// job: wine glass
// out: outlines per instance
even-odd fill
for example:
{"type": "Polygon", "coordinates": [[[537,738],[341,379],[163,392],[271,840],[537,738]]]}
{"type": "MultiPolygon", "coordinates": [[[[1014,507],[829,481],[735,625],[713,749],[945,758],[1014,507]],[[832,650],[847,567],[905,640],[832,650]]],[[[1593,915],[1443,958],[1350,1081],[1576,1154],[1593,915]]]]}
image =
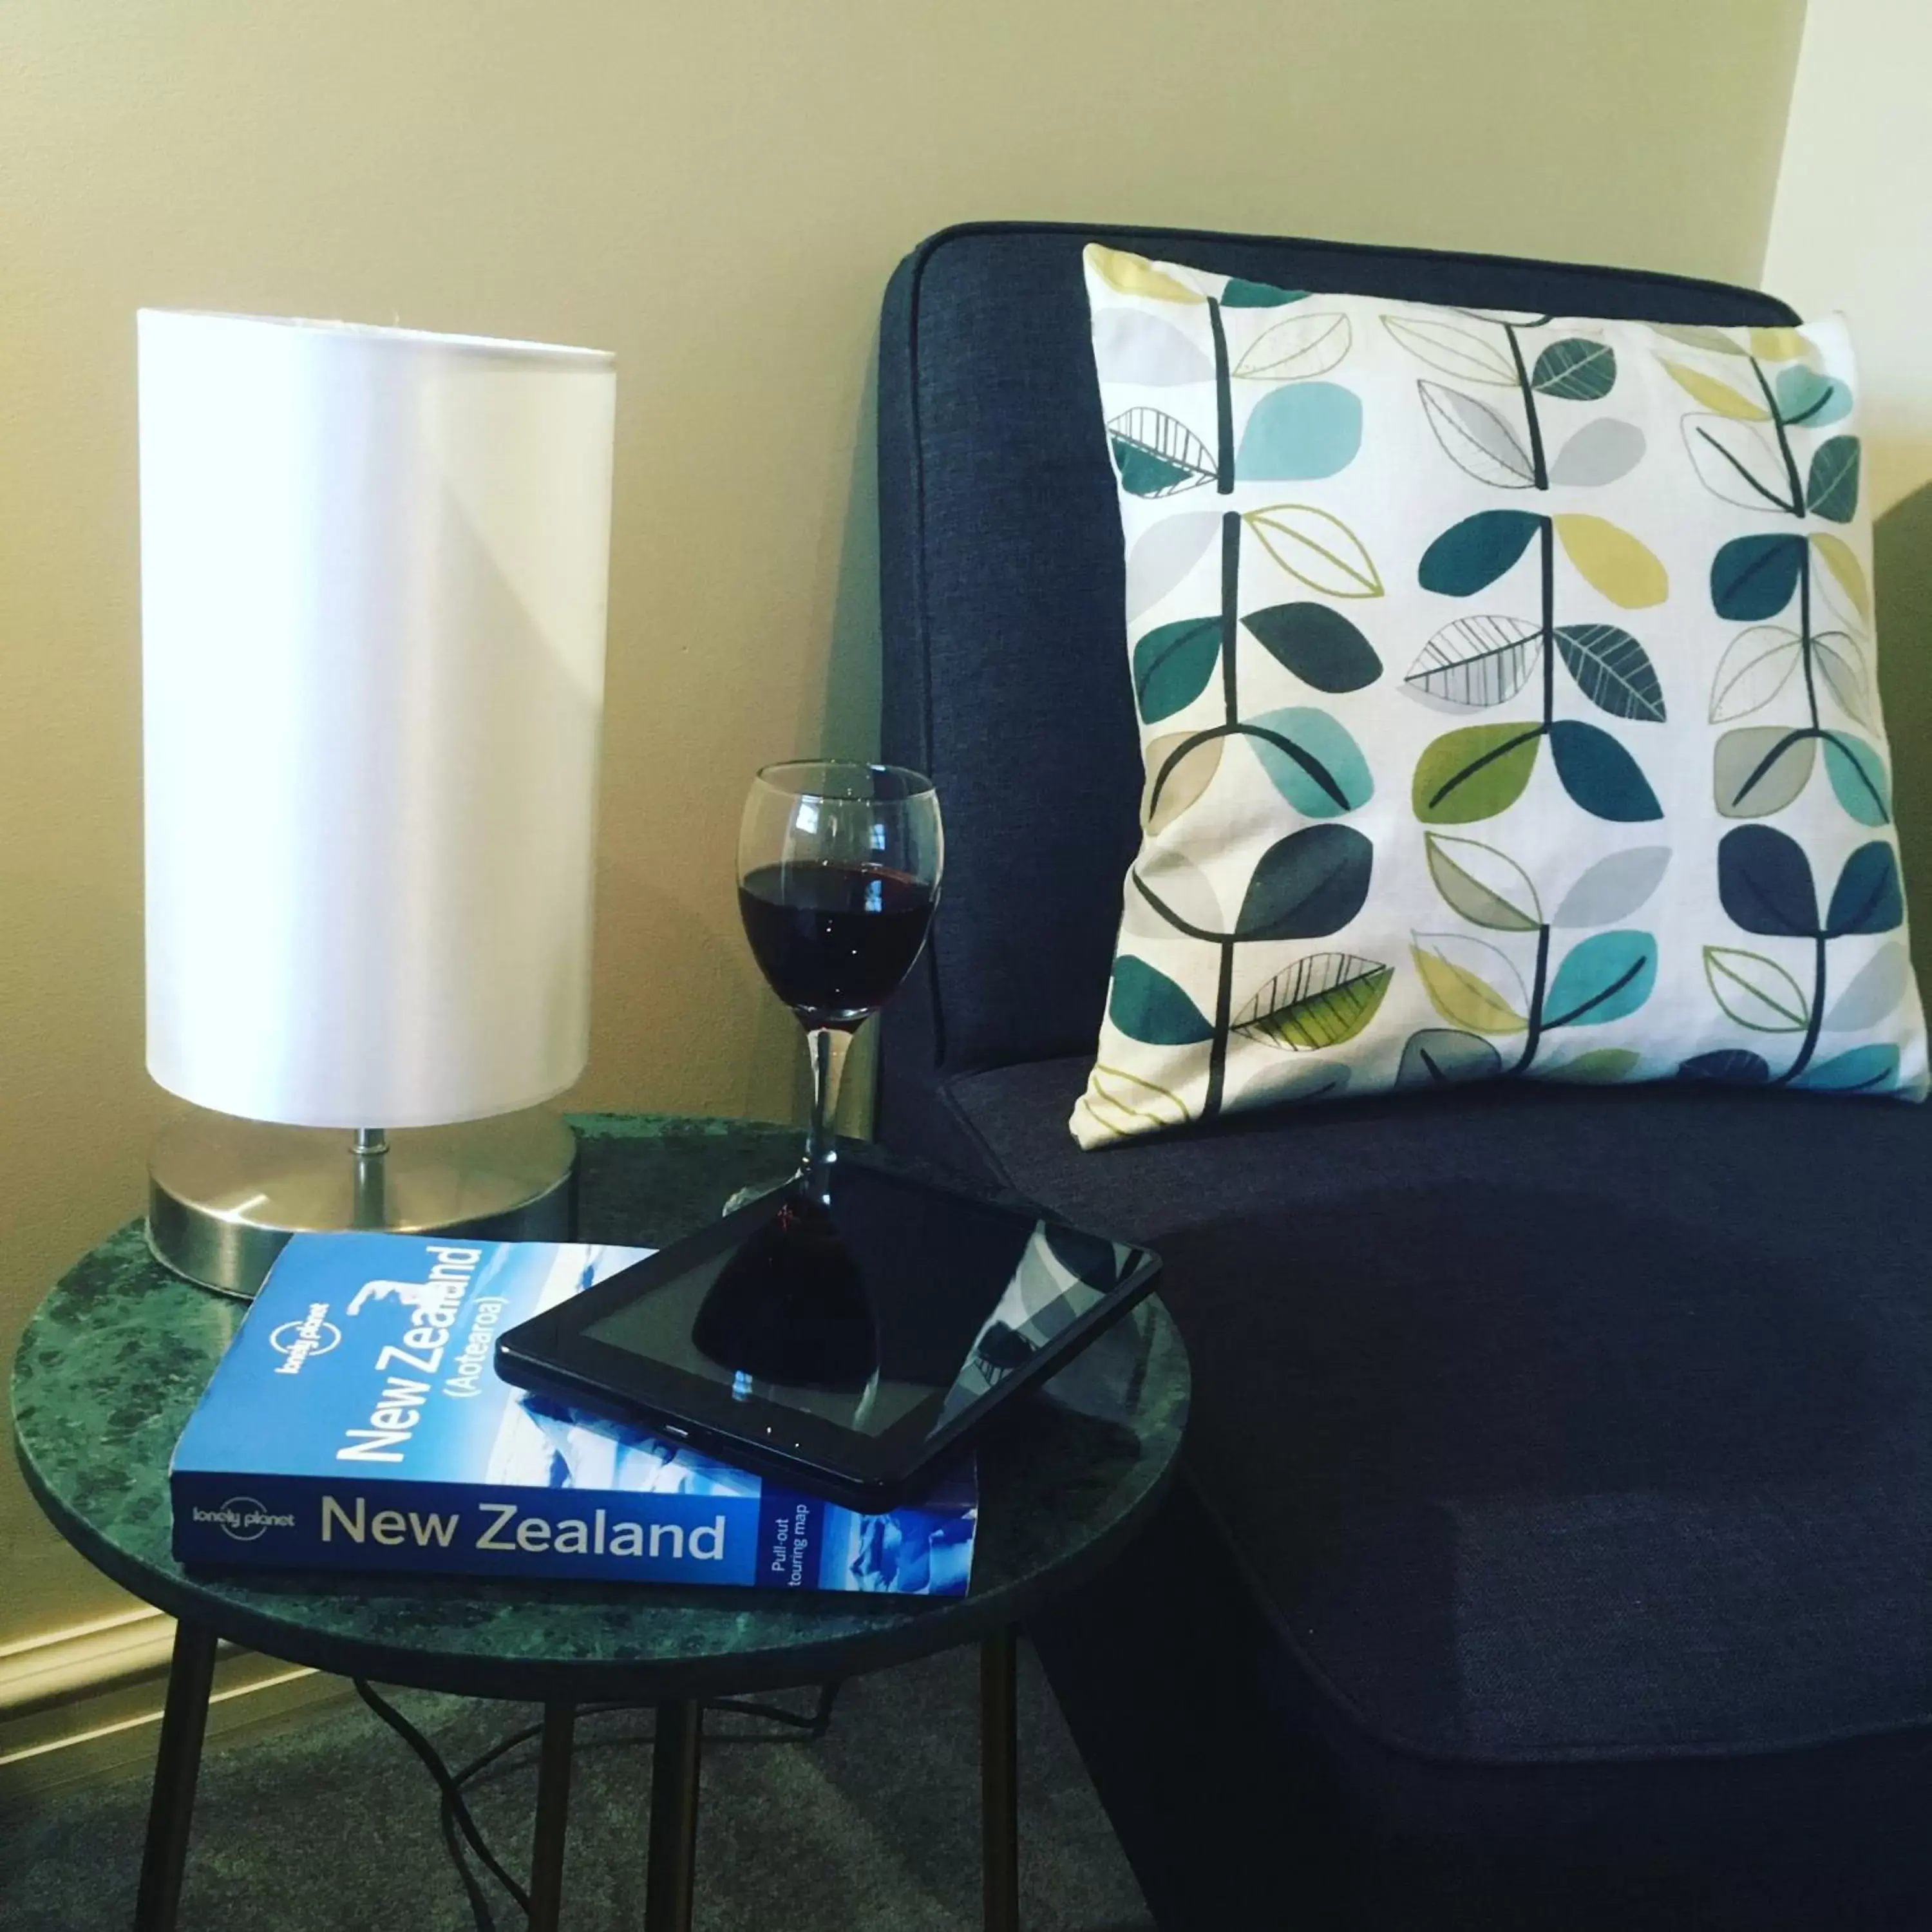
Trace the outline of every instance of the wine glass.
{"type": "Polygon", "coordinates": [[[831,1128],[842,1070],[853,1034],[896,990],[922,951],[939,892],[944,844],[938,800],[931,779],[904,767],[833,760],[804,760],[767,766],[756,775],[747,798],[738,842],[739,903],[748,942],[767,982],[805,1027],[813,1084],[810,1124],[798,1182],[817,1204],[829,1202],[836,1147],[831,1128]]]}

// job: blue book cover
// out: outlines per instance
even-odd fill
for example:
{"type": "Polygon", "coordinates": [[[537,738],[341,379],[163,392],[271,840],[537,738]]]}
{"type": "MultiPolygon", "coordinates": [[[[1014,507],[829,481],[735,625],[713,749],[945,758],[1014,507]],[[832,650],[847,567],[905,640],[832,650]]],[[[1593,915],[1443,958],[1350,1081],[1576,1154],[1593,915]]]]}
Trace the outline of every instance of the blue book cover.
{"type": "Polygon", "coordinates": [[[976,1524],[976,1482],[968,1465],[919,1504],[872,1516],[784,1489],[682,1445],[512,1387],[493,1371],[496,1335],[651,1252],[621,1246],[450,1240],[375,1234],[297,1235],[282,1252],[181,1437],[171,1465],[174,1554],[183,1564],[459,1574],[944,1596],[965,1593],[976,1524]]]}

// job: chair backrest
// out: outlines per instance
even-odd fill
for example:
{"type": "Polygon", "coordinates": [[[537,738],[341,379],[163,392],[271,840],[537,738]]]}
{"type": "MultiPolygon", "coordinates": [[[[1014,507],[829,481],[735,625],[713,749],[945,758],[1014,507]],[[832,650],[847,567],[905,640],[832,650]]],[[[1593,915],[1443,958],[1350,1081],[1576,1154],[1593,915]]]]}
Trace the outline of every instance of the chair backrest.
{"type": "Polygon", "coordinates": [[[1670,275],[1490,256],[1185,231],[1002,223],[950,228],[926,241],[898,268],[885,296],[880,349],[879,420],[884,755],[935,778],[946,818],[944,910],[922,972],[887,1011],[884,1124],[902,1094],[955,1073],[1091,1051],[1097,1032],[1119,915],[1120,882],[1136,845],[1140,762],[1124,643],[1124,548],[1091,352],[1080,251],[1087,240],[1281,286],[1463,305],[1682,322],[1779,325],[1797,320],[1785,305],[1759,291],[1670,275]]]}

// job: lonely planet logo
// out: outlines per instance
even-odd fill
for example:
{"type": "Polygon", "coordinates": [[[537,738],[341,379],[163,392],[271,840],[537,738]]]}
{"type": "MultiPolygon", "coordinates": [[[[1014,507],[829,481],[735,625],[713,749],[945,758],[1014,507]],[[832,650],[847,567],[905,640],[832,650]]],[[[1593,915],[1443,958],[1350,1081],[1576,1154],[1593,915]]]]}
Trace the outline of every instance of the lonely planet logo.
{"type": "Polygon", "coordinates": [[[216,1523],[232,1540],[244,1542],[255,1540],[271,1528],[294,1528],[295,1515],[270,1511],[258,1498],[237,1496],[212,1510],[194,1504],[191,1514],[194,1522],[216,1523]]]}
{"type": "Polygon", "coordinates": [[[296,1375],[309,1356],[327,1354],[340,1345],[342,1337],[340,1328],[325,1318],[329,1311],[328,1303],[313,1304],[301,1320],[284,1322],[270,1332],[270,1346],[284,1358],[273,1372],[284,1375],[296,1375]]]}

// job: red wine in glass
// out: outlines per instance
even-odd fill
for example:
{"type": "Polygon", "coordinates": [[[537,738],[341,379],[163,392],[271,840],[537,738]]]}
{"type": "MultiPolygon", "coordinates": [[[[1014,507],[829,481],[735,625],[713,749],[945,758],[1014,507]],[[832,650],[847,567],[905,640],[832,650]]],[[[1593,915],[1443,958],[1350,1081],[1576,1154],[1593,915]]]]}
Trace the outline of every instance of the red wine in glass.
{"type": "Polygon", "coordinates": [[[937,902],[943,862],[943,832],[937,796],[929,778],[902,767],[817,760],[767,766],[753,780],[740,832],[738,867],[740,914],[754,956],[769,984],[805,1027],[814,1078],[812,1118],[801,1178],[814,1202],[828,1198],[836,1149],[829,1124],[836,1107],[838,1078],[852,1033],[896,991],[921,951],[937,902]]]}
{"type": "Polygon", "coordinates": [[[883,866],[809,861],[757,867],[740,881],[739,898],[742,920],[754,956],[770,985],[808,1024],[850,1027],[881,1006],[902,981],[923,946],[935,896],[932,884],[883,866]]]}

